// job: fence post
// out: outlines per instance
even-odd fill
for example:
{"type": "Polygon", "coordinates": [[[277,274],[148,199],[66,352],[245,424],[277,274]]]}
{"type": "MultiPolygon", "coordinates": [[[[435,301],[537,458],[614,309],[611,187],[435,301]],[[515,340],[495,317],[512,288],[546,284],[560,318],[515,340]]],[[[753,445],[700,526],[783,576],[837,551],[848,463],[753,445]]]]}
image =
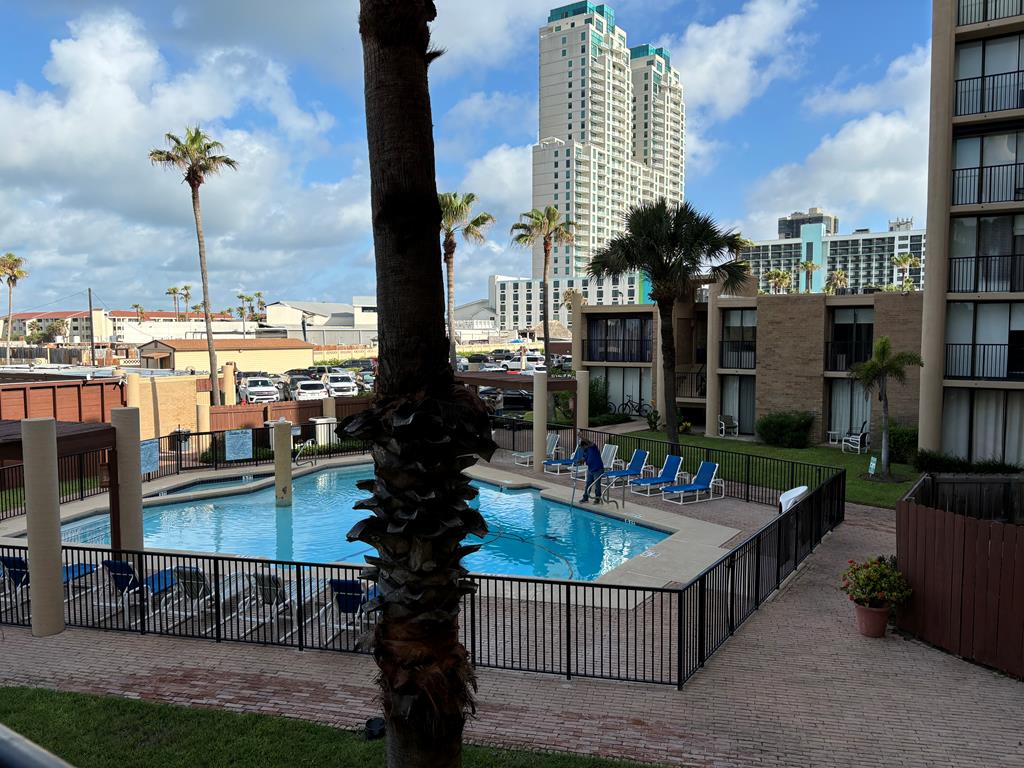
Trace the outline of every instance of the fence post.
{"type": "Polygon", "coordinates": [[[470,660],[475,666],[476,662],[476,601],[479,591],[479,584],[475,584],[476,588],[469,595],[469,602],[470,642],[470,660]]]}
{"type": "Polygon", "coordinates": [[[698,583],[698,658],[699,666],[703,668],[706,658],[706,585],[707,577],[705,573],[700,579],[698,583]]]}
{"type": "Polygon", "coordinates": [[[782,556],[782,538],[783,536],[782,523],[784,516],[777,517],[776,532],[776,574],[774,588],[777,589],[781,582],[782,556]]]}
{"type": "Polygon", "coordinates": [[[298,650],[304,650],[305,644],[304,631],[305,617],[305,613],[303,589],[303,566],[296,566],[297,584],[296,595],[297,595],[296,618],[298,625],[298,650]]]}
{"type": "Polygon", "coordinates": [[[564,586],[565,618],[565,641],[566,649],[565,653],[566,673],[566,678],[571,680],[572,660],[572,643],[571,620],[572,613],[570,599],[569,585],[567,582],[564,586]]]}
{"type": "Polygon", "coordinates": [[[213,560],[213,579],[214,601],[215,625],[215,639],[219,644],[222,640],[222,630],[221,623],[222,617],[220,559],[215,557],[213,560]]]}
{"type": "Polygon", "coordinates": [[[800,515],[802,504],[798,504],[793,508],[794,528],[794,572],[800,560],[799,555],[799,544],[800,540],[799,536],[800,528],[800,515]]]}
{"type": "Polygon", "coordinates": [[[755,610],[758,609],[761,603],[761,561],[762,535],[758,534],[755,539],[755,574],[754,578],[755,592],[755,599],[754,604],[755,610]]]}
{"type": "Polygon", "coordinates": [[[750,503],[751,471],[751,457],[748,453],[745,457],[744,483],[745,489],[745,502],[750,503]]]}
{"type": "Polygon", "coordinates": [[[214,470],[218,470],[218,462],[217,449],[218,445],[216,439],[216,433],[211,431],[209,434],[210,448],[213,459],[213,466],[214,470]]]}
{"type": "Polygon", "coordinates": [[[789,465],[790,470],[789,477],[789,483],[788,488],[791,489],[796,487],[795,476],[795,472],[796,464],[790,460],[789,465]]]}
{"type": "Polygon", "coordinates": [[[729,635],[731,636],[735,630],[735,554],[730,555],[729,566],[729,612],[728,616],[729,624],[729,635]]]}
{"type": "Polygon", "coordinates": [[[676,653],[677,675],[677,690],[681,690],[684,682],[684,667],[683,636],[684,630],[683,607],[683,601],[684,591],[681,589],[675,591],[677,602],[677,644],[676,653]]]}
{"type": "Polygon", "coordinates": [[[79,489],[78,497],[80,500],[85,498],[84,475],[84,454],[79,453],[78,456],[78,491],[79,489]]]}
{"type": "Polygon", "coordinates": [[[182,468],[182,432],[180,430],[176,433],[176,474],[181,474],[182,468]]]}

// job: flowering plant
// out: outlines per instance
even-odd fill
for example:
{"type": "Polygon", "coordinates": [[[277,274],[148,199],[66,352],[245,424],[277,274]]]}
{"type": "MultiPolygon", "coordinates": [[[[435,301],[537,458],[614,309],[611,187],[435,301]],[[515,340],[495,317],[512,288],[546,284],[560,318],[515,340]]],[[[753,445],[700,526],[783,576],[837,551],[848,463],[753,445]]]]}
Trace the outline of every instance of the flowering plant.
{"type": "Polygon", "coordinates": [[[842,590],[848,595],[850,600],[860,605],[874,608],[895,607],[901,605],[910,597],[912,590],[904,575],[897,569],[895,556],[886,557],[879,556],[861,563],[850,560],[849,565],[842,577],[842,590]]]}

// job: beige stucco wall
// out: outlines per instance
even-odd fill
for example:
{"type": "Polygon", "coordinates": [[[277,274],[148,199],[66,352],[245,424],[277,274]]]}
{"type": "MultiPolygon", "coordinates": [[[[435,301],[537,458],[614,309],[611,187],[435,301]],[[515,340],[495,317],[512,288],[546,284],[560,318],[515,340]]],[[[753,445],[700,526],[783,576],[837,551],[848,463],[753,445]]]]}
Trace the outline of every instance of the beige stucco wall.
{"type": "Polygon", "coordinates": [[[143,440],[164,436],[180,427],[194,431],[198,430],[196,404],[196,380],[204,377],[177,376],[162,378],[142,378],[140,382],[140,435],[143,440]]]}
{"type": "MultiPolygon", "coordinates": [[[[217,350],[218,365],[234,362],[238,371],[264,371],[271,374],[279,374],[294,368],[303,368],[313,365],[313,347],[296,349],[246,350],[217,350]]],[[[199,351],[179,351],[174,353],[174,365],[177,370],[209,370],[209,354],[204,350],[199,351]]]]}

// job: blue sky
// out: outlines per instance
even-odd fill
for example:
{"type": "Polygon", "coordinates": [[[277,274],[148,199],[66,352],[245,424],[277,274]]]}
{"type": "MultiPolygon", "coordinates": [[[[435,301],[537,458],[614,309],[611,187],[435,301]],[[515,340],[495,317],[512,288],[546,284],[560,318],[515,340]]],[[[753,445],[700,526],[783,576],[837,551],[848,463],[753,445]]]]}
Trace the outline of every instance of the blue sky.
{"type": "MultiPolygon", "coordinates": [[[[150,167],[145,155],[167,133],[199,120],[241,164],[239,171],[212,180],[202,189],[215,309],[233,305],[237,293],[261,290],[271,299],[345,300],[374,290],[356,0],[309,0],[293,5],[272,0],[103,3],[90,0],[0,1],[0,248],[25,257],[30,275],[16,290],[16,309],[84,307],[83,289],[90,284],[104,306],[120,309],[138,301],[149,309],[168,307],[167,286],[199,283],[188,194],[174,174],[150,167]]],[[[687,114],[687,198],[751,238],[772,237],[777,215],[819,204],[839,214],[844,232],[858,226],[884,227],[891,216],[912,216],[924,226],[930,2],[922,0],[839,2],[832,0],[620,0],[611,4],[632,45],[651,42],[668,46],[683,83],[687,114]]],[[[486,244],[458,250],[457,298],[460,303],[484,296],[488,273],[529,273],[529,255],[508,248],[507,228],[530,202],[530,146],[536,139],[536,33],[554,3],[531,0],[440,0],[434,40],[448,51],[431,71],[439,188],[475,192],[498,219],[486,244]]]]}

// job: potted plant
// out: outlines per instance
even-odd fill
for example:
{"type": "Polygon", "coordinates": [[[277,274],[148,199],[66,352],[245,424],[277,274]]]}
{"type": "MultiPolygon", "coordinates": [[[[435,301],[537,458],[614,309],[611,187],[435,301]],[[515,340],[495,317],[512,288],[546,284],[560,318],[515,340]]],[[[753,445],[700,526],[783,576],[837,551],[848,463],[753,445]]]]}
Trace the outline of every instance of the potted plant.
{"type": "Polygon", "coordinates": [[[911,594],[911,587],[901,572],[897,569],[895,556],[880,556],[861,563],[851,560],[842,578],[842,589],[855,605],[857,628],[862,635],[869,637],[884,637],[891,610],[905,603],[911,594]]]}

